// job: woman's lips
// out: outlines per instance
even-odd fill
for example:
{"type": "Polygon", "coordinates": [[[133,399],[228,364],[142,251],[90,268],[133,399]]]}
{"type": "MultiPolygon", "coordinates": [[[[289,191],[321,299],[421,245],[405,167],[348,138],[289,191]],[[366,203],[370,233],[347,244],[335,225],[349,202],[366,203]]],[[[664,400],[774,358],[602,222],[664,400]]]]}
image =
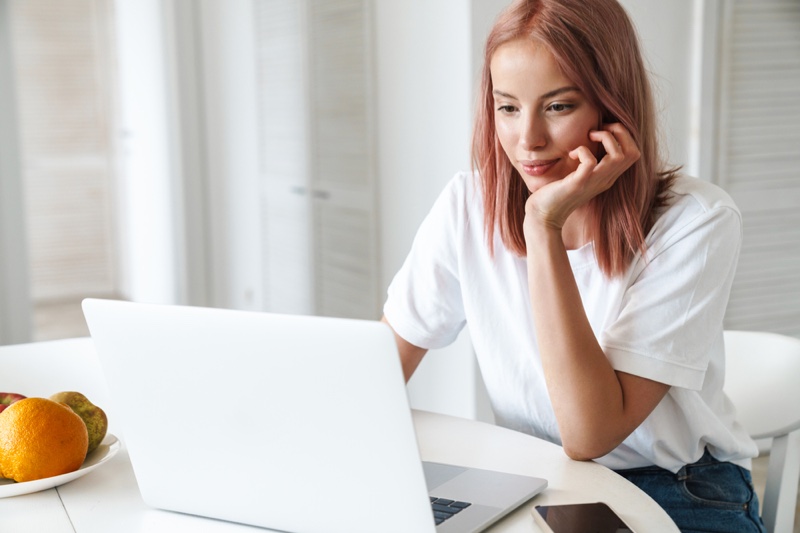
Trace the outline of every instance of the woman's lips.
{"type": "Polygon", "coordinates": [[[519,161],[525,173],[532,176],[541,176],[547,173],[560,159],[552,159],[550,160],[519,161]]]}

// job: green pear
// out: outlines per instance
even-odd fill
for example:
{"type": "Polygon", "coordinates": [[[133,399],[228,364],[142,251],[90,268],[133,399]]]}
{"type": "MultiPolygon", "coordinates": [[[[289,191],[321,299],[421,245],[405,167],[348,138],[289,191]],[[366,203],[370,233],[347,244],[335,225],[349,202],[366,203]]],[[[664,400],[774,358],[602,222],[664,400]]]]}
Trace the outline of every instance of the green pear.
{"type": "Polygon", "coordinates": [[[105,436],[108,428],[108,421],[105,412],[99,407],[95,405],[82,394],[78,392],[70,391],[65,391],[54,394],[49,398],[51,400],[65,404],[73,410],[84,422],[87,428],[89,440],[87,455],[97,448],[105,436]]]}

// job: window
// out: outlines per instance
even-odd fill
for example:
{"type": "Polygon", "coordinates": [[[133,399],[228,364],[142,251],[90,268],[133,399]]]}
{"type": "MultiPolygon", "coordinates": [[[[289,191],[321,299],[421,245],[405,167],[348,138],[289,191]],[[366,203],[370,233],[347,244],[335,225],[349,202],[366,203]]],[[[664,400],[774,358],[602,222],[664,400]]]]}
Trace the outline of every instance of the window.
{"type": "Polygon", "coordinates": [[[112,0],[11,0],[10,19],[20,134],[21,162],[30,269],[31,292],[34,308],[34,340],[81,336],[88,334],[80,307],[80,300],[87,296],[113,297],[116,292],[115,240],[112,207],[114,165],[112,133],[114,127],[112,9],[112,0]]]}
{"type": "Polygon", "coordinates": [[[714,4],[720,22],[717,54],[718,76],[717,145],[707,142],[703,152],[710,154],[715,181],[730,193],[742,211],[744,222],[743,246],[726,319],[726,329],[762,329],[800,337],[800,209],[800,107],[800,4],[795,0],[732,0],[714,4]]]}

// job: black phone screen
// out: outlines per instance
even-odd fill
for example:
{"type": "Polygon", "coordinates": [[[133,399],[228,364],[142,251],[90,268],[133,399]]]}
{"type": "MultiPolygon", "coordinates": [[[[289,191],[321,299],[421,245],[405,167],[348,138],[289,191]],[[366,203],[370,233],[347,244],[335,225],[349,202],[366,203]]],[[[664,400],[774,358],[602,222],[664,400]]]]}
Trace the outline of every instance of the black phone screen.
{"type": "Polygon", "coordinates": [[[571,504],[549,506],[545,505],[535,506],[539,514],[554,533],[632,533],[631,529],[606,503],[593,503],[571,504]]]}

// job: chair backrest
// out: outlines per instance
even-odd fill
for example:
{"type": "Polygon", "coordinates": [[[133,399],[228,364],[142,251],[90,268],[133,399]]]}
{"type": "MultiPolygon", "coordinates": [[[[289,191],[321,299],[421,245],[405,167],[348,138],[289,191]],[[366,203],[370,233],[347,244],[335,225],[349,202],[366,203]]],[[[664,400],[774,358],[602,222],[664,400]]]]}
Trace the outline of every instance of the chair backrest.
{"type": "Polygon", "coordinates": [[[726,376],[724,390],[736,406],[738,417],[751,436],[756,439],[776,437],[800,428],[800,339],[773,333],[749,331],[725,331],[726,363],[726,376]]]}
{"type": "Polygon", "coordinates": [[[800,339],[774,333],[747,331],[725,331],[726,363],[726,376],[724,390],[736,407],[738,419],[754,439],[772,439],[765,493],[762,505],[762,518],[769,533],[792,532],[797,501],[798,484],[800,480],[800,339]]]}

